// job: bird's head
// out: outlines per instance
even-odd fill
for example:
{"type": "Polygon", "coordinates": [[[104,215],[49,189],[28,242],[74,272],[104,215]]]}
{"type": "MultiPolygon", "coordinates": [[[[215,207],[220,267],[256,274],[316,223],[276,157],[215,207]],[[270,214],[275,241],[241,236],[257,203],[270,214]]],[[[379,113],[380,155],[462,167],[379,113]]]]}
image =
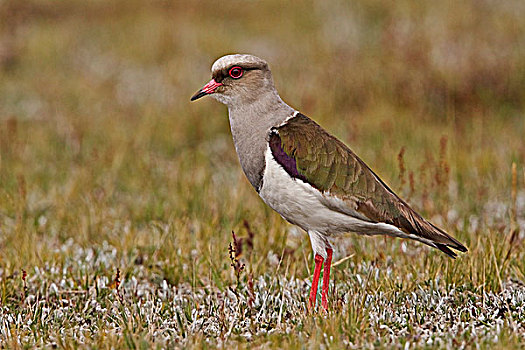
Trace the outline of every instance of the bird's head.
{"type": "Polygon", "coordinates": [[[207,84],[191,97],[191,102],[205,96],[209,95],[220,102],[229,106],[235,104],[252,102],[264,94],[270,92],[275,92],[272,76],[267,63],[263,60],[255,56],[247,54],[235,54],[221,57],[212,64],[212,79],[207,84]]]}

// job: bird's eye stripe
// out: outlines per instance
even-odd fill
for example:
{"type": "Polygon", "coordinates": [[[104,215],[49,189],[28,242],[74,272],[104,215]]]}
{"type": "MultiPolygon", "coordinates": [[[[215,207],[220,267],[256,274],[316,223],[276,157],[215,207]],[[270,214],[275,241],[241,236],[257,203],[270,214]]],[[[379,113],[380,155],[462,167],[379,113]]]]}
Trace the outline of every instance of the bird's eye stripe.
{"type": "MultiPolygon", "coordinates": [[[[217,72],[212,75],[215,81],[220,82],[225,78],[229,76],[229,72],[231,69],[230,67],[230,69],[219,71],[221,72],[217,72]]],[[[244,67],[234,66],[241,68],[243,72],[243,76],[244,74],[244,72],[255,70],[260,70],[260,68],[256,67],[244,67]]]]}
{"type": "Polygon", "coordinates": [[[238,66],[235,66],[231,68],[228,73],[230,77],[231,77],[234,79],[239,79],[243,74],[243,70],[242,68],[238,66]]]}

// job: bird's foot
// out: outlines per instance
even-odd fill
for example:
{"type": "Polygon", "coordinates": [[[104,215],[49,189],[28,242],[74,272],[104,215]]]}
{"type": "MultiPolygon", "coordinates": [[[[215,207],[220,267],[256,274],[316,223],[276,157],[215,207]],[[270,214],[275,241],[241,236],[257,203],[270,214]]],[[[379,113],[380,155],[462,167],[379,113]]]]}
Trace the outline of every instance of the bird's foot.
{"type": "Polygon", "coordinates": [[[329,291],[329,286],[331,265],[333,249],[327,247],[327,258],[325,262],[324,259],[321,255],[317,254],[314,259],[315,263],[315,267],[314,272],[311,289],[308,306],[308,311],[313,312],[315,308],[316,304],[318,285],[319,280],[322,266],[324,261],[323,281],[321,293],[321,305],[324,312],[328,311],[328,300],[327,296],[329,291]]]}
{"type": "Polygon", "coordinates": [[[326,311],[328,311],[328,301],[327,297],[329,290],[330,275],[332,259],[332,255],[333,251],[330,247],[326,249],[327,253],[327,258],[325,262],[324,263],[323,282],[322,289],[322,308],[326,311]]]}
{"type": "Polygon", "coordinates": [[[311,289],[309,300],[308,307],[309,312],[311,312],[315,309],[316,301],[318,286],[319,279],[322,265],[324,260],[322,256],[318,254],[316,254],[314,259],[315,263],[315,266],[311,289]]]}

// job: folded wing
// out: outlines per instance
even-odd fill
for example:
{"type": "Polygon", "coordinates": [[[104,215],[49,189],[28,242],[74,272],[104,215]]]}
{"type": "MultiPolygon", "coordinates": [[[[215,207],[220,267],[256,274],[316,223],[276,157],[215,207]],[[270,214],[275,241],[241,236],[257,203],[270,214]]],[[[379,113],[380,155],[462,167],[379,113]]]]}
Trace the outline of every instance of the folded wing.
{"type": "Polygon", "coordinates": [[[405,233],[421,238],[453,258],[457,255],[451,248],[464,252],[468,251],[462,244],[445,232],[423,218],[401,199],[356,155],[343,143],[329,134],[316,123],[302,114],[298,114],[279,127],[272,128],[269,140],[271,151],[276,161],[293,177],[308,183],[322,192],[328,199],[332,198],[337,200],[327,200],[325,204],[333,209],[349,215],[356,214],[362,219],[372,222],[392,224],[405,233]]]}

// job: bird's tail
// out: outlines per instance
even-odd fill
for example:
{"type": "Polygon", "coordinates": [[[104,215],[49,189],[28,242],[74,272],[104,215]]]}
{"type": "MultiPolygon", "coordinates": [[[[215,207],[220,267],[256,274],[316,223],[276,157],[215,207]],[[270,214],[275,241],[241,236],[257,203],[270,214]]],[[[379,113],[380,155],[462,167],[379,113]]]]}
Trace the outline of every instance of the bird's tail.
{"type": "Polygon", "coordinates": [[[442,243],[443,242],[434,242],[436,248],[440,249],[443,252],[452,258],[456,258],[457,255],[455,251],[451,250],[450,248],[457,250],[461,252],[467,252],[467,248],[457,240],[451,236],[441,229],[429,222],[427,223],[435,230],[439,232],[446,242],[442,243]]]}
{"type": "Polygon", "coordinates": [[[452,258],[456,258],[457,254],[452,249],[462,252],[466,252],[467,248],[457,240],[443,230],[426,220],[405,204],[404,217],[397,223],[400,228],[411,235],[413,239],[415,239],[440,250],[452,258]]]}

